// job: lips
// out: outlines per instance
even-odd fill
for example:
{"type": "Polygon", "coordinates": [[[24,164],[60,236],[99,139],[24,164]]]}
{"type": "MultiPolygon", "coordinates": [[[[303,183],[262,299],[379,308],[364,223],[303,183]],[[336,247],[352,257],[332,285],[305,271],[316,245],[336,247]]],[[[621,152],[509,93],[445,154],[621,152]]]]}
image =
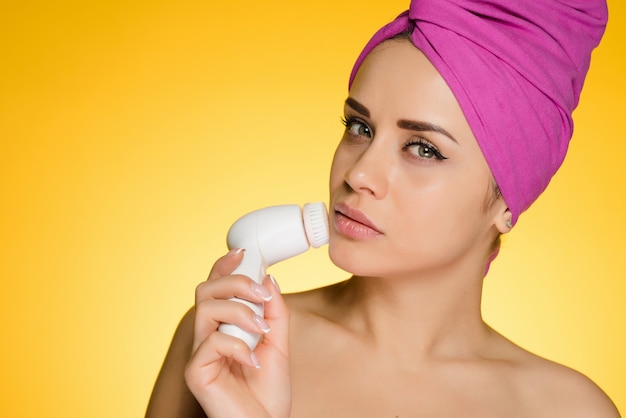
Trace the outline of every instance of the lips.
{"type": "Polygon", "coordinates": [[[382,235],[382,233],[373,222],[368,219],[367,216],[360,211],[342,203],[335,205],[334,209],[335,213],[333,222],[336,230],[341,234],[354,239],[370,239],[382,235]]]}

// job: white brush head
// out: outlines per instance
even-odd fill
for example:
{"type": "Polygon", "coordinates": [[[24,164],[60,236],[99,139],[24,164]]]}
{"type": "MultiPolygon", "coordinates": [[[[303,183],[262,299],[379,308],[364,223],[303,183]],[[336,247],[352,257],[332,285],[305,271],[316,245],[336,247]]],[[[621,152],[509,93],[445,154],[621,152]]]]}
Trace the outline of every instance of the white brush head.
{"type": "Polygon", "coordinates": [[[329,237],[329,226],[328,213],[324,203],[322,202],[316,202],[314,203],[308,203],[303,206],[303,221],[308,241],[312,247],[317,248],[328,243],[329,237]]]}

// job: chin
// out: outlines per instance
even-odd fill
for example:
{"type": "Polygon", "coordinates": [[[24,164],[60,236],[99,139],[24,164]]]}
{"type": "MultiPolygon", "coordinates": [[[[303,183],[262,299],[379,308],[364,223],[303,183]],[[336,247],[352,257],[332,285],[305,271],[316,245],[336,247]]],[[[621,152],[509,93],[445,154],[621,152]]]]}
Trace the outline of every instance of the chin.
{"type": "Polygon", "coordinates": [[[394,273],[390,269],[390,258],[371,248],[366,248],[366,246],[358,246],[357,244],[341,240],[333,241],[331,238],[328,251],[329,257],[333,264],[342,270],[354,276],[371,277],[383,277],[394,273]]]}
{"type": "Polygon", "coordinates": [[[331,235],[328,250],[330,260],[339,268],[353,275],[362,277],[397,278],[418,277],[422,274],[430,274],[440,269],[446,270],[454,261],[449,255],[441,257],[441,251],[438,258],[436,252],[424,250],[420,251],[400,252],[376,245],[372,242],[365,242],[359,241],[355,242],[331,235]]]}
{"type": "Polygon", "coordinates": [[[362,275],[369,269],[366,263],[363,262],[363,258],[367,259],[367,253],[359,256],[360,251],[356,251],[353,245],[350,243],[340,239],[333,239],[332,236],[329,242],[328,251],[329,257],[333,264],[339,268],[353,275],[362,275]]]}

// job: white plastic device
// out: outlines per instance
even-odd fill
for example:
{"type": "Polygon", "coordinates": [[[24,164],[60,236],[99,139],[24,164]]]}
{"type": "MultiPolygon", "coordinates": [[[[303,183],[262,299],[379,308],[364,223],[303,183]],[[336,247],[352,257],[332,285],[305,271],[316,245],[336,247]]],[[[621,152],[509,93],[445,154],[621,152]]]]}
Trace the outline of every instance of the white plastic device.
{"type": "MultiPolygon", "coordinates": [[[[282,205],[269,207],[251,212],[238,219],[231,227],[228,233],[227,240],[228,249],[241,248],[245,249],[244,255],[240,265],[231,273],[246,275],[260,284],[265,278],[267,268],[276,263],[304,252],[311,246],[317,248],[327,243],[329,236],[329,224],[327,210],[323,202],[306,203],[302,208],[298,205],[282,205]]],[[[261,335],[247,332],[232,324],[223,323],[219,326],[219,331],[242,339],[252,349],[256,348],[261,335]]],[[[237,298],[230,299],[245,304],[261,317],[265,314],[263,304],[257,304],[237,298]]]]}

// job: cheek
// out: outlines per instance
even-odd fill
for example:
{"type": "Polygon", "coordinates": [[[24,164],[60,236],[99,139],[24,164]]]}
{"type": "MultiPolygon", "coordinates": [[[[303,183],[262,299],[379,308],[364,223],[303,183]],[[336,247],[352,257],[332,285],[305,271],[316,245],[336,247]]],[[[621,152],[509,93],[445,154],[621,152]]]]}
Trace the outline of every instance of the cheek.
{"type": "Polygon", "coordinates": [[[394,205],[396,213],[394,225],[395,233],[402,238],[399,243],[401,248],[405,248],[415,245],[423,250],[437,252],[454,245],[454,241],[472,241],[481,228],[485,217],[481,210],[486,188],[481,176],[475,177],[439,176],[431,179],[422,178],[421,185],[406,184],[403,194],[396,190],[396,201],[394,205]],[[409,194],[406,190],[413,190],[409,194]]]}

